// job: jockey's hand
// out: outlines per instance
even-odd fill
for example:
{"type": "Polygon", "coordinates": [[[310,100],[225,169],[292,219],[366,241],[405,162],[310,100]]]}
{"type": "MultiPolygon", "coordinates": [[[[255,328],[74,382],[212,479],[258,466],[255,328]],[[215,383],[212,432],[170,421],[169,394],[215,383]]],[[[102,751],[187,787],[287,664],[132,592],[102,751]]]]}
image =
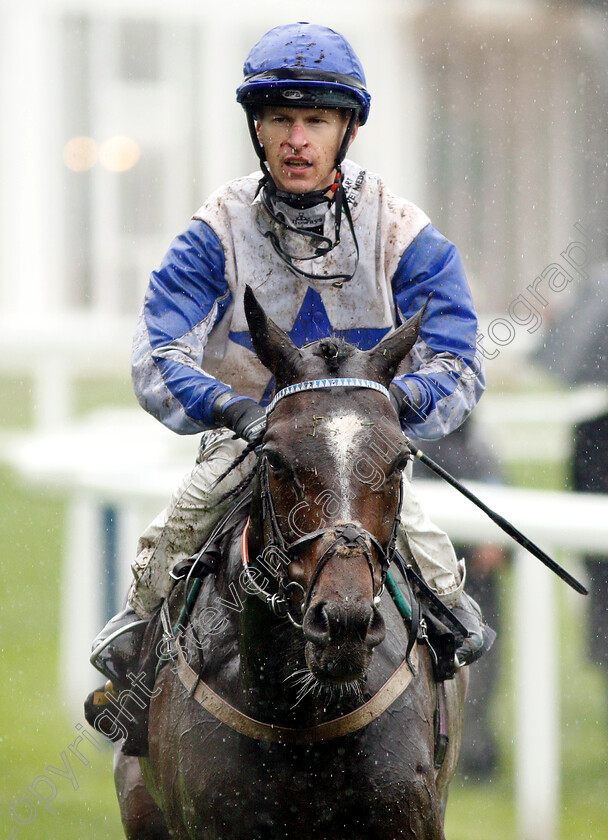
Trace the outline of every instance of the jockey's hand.
{"type": "Polygon", "coordinates": [[[495,638],[495,632],[483,623],[482,614],[477,602],[463,591],[457,603],[451,610],[468,631],[468,635],[456,650],[455,655],[458,666],[469,665],[481,656],[492,644],[495,638]]]}
{"type": "Polygon", "coordinates": [[[389,387],[390,400],[400,420],[408,418],[411,418],[412,414],[416,414],[421,402],[421,398],[418,389],[414,390],[410,385],[411,397],[394,380],[389,387]]]}
{"type": "Polygon", "coordinates": [[[266,412],[257,402],[249,398],[235,399],[224,407],[219,409],[219,415],[218,419],[221,424],[234,431],[236,435],[250,443],[260,436],[266,425],[266,412]]]}

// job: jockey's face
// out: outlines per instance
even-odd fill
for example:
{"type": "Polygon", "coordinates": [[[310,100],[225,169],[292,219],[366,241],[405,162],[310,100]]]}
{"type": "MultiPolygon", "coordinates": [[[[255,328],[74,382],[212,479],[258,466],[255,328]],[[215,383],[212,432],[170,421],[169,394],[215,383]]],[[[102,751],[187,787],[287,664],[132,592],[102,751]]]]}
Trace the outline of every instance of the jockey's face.
{"type": "MultiPolygon", "coordinates": [[[[335,175],[335,161],[348,124],[348,113],[337,109],[307,108],[297,108],[266,106],[256,124],[258,139],[264,148],[269,169],[277,188],[287,192],[301,194],[324,188],[328,189],[332,185],[335,175]]],[[[351,138],[351,142],[357,132],[358,125],[351,138]]]]}

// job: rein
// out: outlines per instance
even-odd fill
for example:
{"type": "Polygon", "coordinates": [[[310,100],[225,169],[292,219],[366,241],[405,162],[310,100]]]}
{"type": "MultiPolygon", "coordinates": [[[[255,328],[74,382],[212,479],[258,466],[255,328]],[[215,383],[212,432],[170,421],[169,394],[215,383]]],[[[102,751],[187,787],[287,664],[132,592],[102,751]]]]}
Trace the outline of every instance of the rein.
{"type": "MultiPolygon", "coordinates": [[[[398,501],[391,534],[386,547],[367,530],[353,523],[346,523],[319,529],[287,543],[279,525],[269,484],[267,459],[262,453],[258,466],[261,488],[262,516],[267,535],[262,563],[269,553],[280,558],[277,570],[270,569],[280,585],[278,592],[268,592],[258,583],[250,562],[248,544],[249,518],[241,535],[241,554],[243,570],[250,585],[249,591],[263,601],[273,614],[280,618],[288,617],[293,625],[301,629],[303,624],[293,616],[290,590],[301,585],[287,579],[286,568],[291,560],[290,553],[306,544],[328,535],[334,537],[317,563],[302,604],[301,615],[305,613],[315,584],[323,568],[328,564],[340,545],[358,546],[363,552],[374,581],[374,571],[371,549],[376,548],[382,567],[382,582],[373,602],[379,603],[395,552],[402,497],[402,486],[400,481],[398,501]]],[[[312,727],[296,728],[273,725],[254,719],[237,709],[214,692],[189,665],[184,654],[181,629],[173,638],[177,657],[177,675],[191,696],[216,718],[242,735],[267,742],[301,745],[316,743],[350,734],[364,727],[381,715],[400,696],[410,683],[417,670],[418,655],[416,638],[411,639],[406,656],[394,673],[368,701],[352,712],[312,727]]],[[[376,381],[354,378],[328,378],[303,382],[280,389],[266,409],[267,416],[283,398],[306,391],[338,387],[365,388],[377,391],[390,399],[389,391],[376,381]]],[[[401,616],[407,617],[400,607],[401,616]]],[[[265,568],[270,568],[266,559],[265,568]]]]}

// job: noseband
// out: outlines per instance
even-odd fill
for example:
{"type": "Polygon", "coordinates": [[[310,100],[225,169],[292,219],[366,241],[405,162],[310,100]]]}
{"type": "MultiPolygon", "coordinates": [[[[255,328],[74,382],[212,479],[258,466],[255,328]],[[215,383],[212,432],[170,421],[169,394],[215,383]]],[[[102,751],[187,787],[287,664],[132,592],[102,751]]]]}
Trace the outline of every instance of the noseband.
{"type": "MultiPolygon", "coordinates": [[[[374,588],[374,571],[371,548],[375,548],[381,561],[382,573],[381,584],[374,596],[374,603],[378,603],[383,591],[387,572],[395,550],[402,498],[402,484],[399,485],[399,497],[390,538],[385,546],[369,531],[353,523],[346,523],[319,529],[304,535],[291,542],[286,541],[279,525],[268,477],[268,458],[263,454],[259,457],[258,470],[260,481],[263,520],[265,530],[264,555],[279,556],[279,562],[273,571],[278,579],[279,591],[271,594],[258,584],[250,569],[247,540],[249,521],[242,535],[242,555],[243,567],[254,592],[279,617],[287,616],[294,625],[301,628],[303,623],[295,618],[292,594],[295,588],[300,589],[305,597],[300,610],[303,616],[308,608],[314,587],[322,571],[336,553],[340,546],[360,549],[365,557],[372,579],[372,592],[374,588]],[[297,582],[288,580],[287,567],[294,558],[293,553],[308,544],[327,536],[334,537],[315,566],[307,593],[297,582]]],[[[339,387],[366,388],[381,392],[390,399],[389,391],[376,381],[354,378],[330,379],[307,381],[286,387],[278,392],[269,405],[266,412],[268,416],[279,401],[288,396],[305,391],[339,387]]]]}

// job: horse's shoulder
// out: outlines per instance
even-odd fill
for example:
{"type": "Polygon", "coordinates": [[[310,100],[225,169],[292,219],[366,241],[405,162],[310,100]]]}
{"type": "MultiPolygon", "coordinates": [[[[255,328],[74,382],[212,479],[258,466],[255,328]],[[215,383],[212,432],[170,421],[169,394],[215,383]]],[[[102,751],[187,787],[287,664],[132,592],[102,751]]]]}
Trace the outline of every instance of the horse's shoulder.
{"type": "Polygon", "coordinates": [[[181,615],[182,619],[180,628],[184,649],[193,668],[217,691],[239,683],[240,654],[238,640],[238,618],[243,606],[243,594],[240,588],[238,562],[235,547],[240,539],[241,527],[233,530],[222,543],[221,557],[214,573],[206,574],[197,587],[198,591],[194,599],[192,595],[192,585],[184,582],[177,584],[170,596],[170,610],[174,620],[181,615]],[[190,594],[191,601],[186,616],[183,610],[190,594]]]}

